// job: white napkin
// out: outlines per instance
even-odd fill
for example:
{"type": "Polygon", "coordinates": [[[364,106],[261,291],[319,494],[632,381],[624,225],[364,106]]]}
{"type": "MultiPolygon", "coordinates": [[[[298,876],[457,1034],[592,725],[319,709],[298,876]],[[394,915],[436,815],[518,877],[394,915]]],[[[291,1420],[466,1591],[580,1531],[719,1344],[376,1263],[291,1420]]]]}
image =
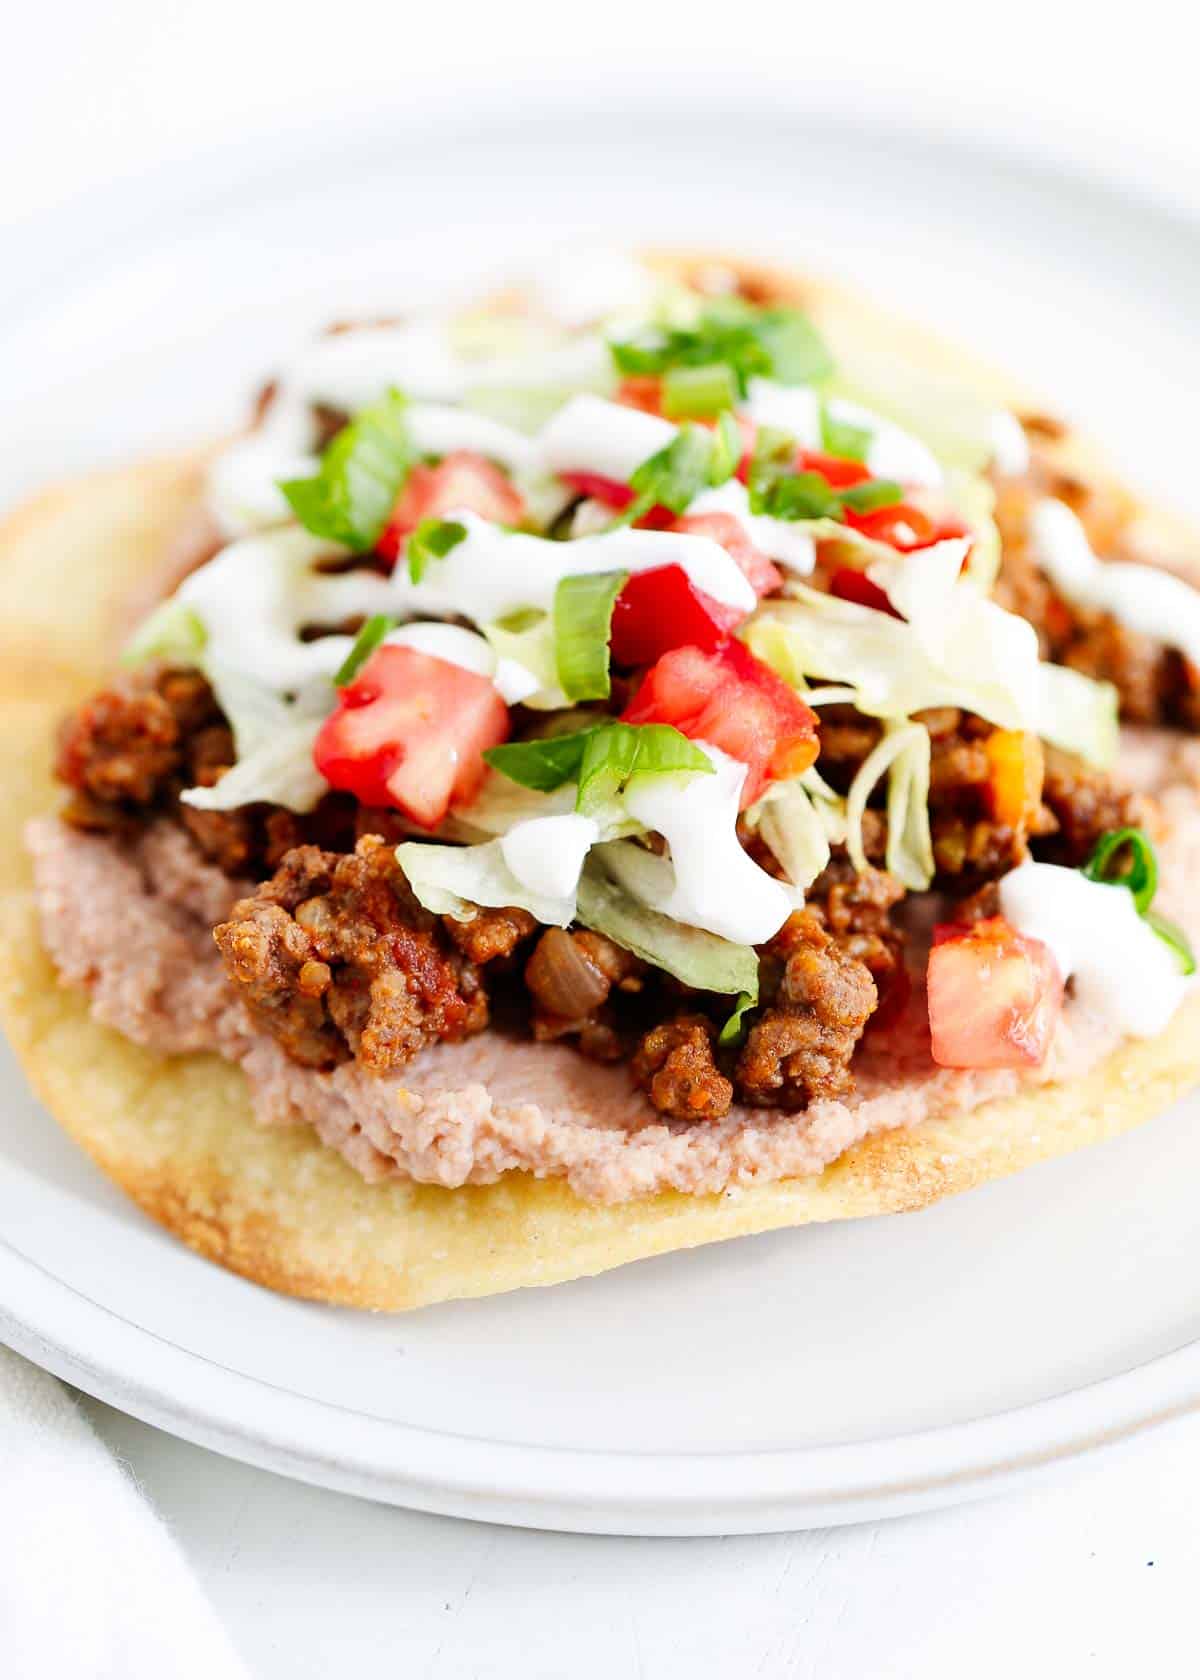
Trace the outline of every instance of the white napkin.
{"type": "Polygon", "coordinates": [[[249,1680],[249,1673],[231,1646],[174,1539],[58,1381],[0,1346],[0,1675],[28,1680],[249,1680]]]}

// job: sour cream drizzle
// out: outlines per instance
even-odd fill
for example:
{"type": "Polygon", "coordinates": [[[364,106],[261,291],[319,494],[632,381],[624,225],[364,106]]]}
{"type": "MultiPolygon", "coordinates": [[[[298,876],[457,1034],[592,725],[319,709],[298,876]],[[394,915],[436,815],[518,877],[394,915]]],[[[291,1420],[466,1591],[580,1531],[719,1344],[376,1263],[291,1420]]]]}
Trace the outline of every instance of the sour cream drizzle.
{"type": "Polygon", "coordinates": [[[795,906],[788,889],[756,865],[738,841],[736,830],[740,794],[747,772],[746,766],[703,741],[698,742],[715,769],[713,775],[666,774],[632,778],[625,791],[625,807],[634,820],[663,836],[669,845],[674,874],[673,890],[653,907],[677,920],[710,931],[738,944],[757,945],[773,937],[795,906]]]}
{"type": "Polygon", "coordinates": [[[1092,550],[1082,524],[1072,510],[1059,500],[1046,498],[1034,508],[1031,521],[1034,556],[1060,594],[1071,603],[1109,613],[1122,624],[1183,653],[1192,664],[1200,668],[1200,593],[1180,578],[1158,568],[1134,563],[1100,560],[1092,550]]]}
{"type": "Polygon", "coordinates": [[[756,605],[753,589],[727,551],[707,536],[622,529],[567,544],[503,530],[466,511],[448,515],[463,524],[467,535],[415,585],[402,564],[387,578],[363,569],[334,575],[314,570],[318,563],[344,554],[338,546],[294,527],[261,533],[232,544],[184,581],[177,598],[196,612],[207,629],[209,658],[257,677],[267,688],[294,690],[316,675],[333,675],[350,647],[349,637],[332,635],[303,643],[299,633],[305,626],[331,624],[380,612],[400,617],[463,617],[488,625],[523,607],[551,611],[559,581],[565,576],[612,571],[641,571],[672,564],[681,566],[699,589],[746,614],[756,605]]]}
{"type": "Polygon", "coordinates": [[[1055,957],[1064,980],[1074,977],[1076,1002],[1122,1033],[1139,1037],[1154,1037],[1165,1029],[1193,981],[1180,973],[1174,956],[1138,913],[1131,894],[1123,887],[1094,882],[1076,870],[1029,861],[1000,879],[999,894],[1002,914],[1019,932],[1045,942],[1055,957]]]}
{"type": "Polygon", "coordinates": [[[576,813],[527,819],[517,824],[500,838],[501,853],[510,871],[522,886],[533,892],[564,899],[574,897],[587,853],[599,837],[599,826],[592,818],[576,813]]]}
{"type": "Polygon", "coordinates": [[[273,400],[260,427],[220,456],[209,472],[209,503],[220,524],[233,535],[287,519],[290,510],[277,487],[277,480],[311,475],[316,469],[317,424],[311,408],[317,403],[353,415],[394,387],[409,397],[408,423],[421,453],[442,454],[454,449],[473,449],[517,471],[531,465],[533,442],[521,433],[459,405],[473,392],[509,387],[529,389],[598,384],[610,377],[609,355],[602,337],[590,333],[521,356],[465,357],[456,352],[443,321],[419,319],[398,327],[363,327],[325,337],[304,349],[281,370],[273,400]]]}

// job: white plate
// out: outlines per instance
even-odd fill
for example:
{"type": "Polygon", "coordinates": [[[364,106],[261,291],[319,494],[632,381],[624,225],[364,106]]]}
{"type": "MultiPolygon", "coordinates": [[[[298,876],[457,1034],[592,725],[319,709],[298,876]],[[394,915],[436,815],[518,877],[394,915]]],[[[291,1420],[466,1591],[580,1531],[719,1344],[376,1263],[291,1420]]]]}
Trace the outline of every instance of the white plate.
{"type": "MultiPolygon", "coordinates": [[[[910,1217],[778,1234],[646,1263],[591,1281],[385,1320],[278,1299],[199,1260],[141,1217],[65,1140],[5,1063],[0,1143],[0,1332],[21,1351],[123,1409],[217,1450],[315,1482],[429,1510],[588,1531],[689,1534],[770,1530],[854,1520],[973,1496],[1200,1402],[1197,1104],[1185,1104],[1136,1134],[910,1217]]],[[[968,149],[792,115],[723,113],[706,98],[702,113],[625,111],[618,122],[550,109],[537,124],[494,119],[470,134],[432,128],[307,141],[303,152],[227,156],[43,221],[7,256],[0,319],[9,419],[4,489],[208,432],[236,417],[235,400],[305,324],[431,290],[431,272],[457,293],[547,236],[648,237],[747,247],[848,275],[956,331],[1081,412],[1151,483],[1170,491],[1195,485],[1188,393],[1200,386],[1200,346],[1191,329],[1200,273],[1200,234],[1149,205],[968,149]]]]}

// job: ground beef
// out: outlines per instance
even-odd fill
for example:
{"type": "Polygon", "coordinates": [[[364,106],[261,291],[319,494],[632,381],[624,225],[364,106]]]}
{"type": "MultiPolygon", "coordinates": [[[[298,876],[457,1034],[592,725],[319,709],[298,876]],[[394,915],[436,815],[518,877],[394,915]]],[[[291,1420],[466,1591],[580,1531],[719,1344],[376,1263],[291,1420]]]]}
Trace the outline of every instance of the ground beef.
{"type": "Polygon", "coordinates": [[[998,481],[996,517],[1001,536],[1002,562],[994,593],[999,605],[1028,619],[1038,632],[1042,657],[1114,684],[1119,692],[1122,717],[1131,722],[1200,727],[1200,675],[1176,652],[1123,625],[1109,614],[1071,604],[1059,595],[1035,561],[1028,535],[1032,508],[1040,497],[1053,496],[1071,506],[1085,525],[1092,547],[1100,555],[1117,554],[1133,508],[1122,493],[1060,473],[1036,452],[1028,477],[998,481]]]}
{"type": "Polygon", "coordinates": [[[1146,818],[1145,801],[1139,796],[1116,788],[1107,776],[1068,754],[1054,748],[1047,748],[1043,800],[1055,818],[1055,829],[1034,848],[1041,859],[1077,867],[1086,861],[1102,834],[1126,826],[1141,826],[1146,818]]]}
{"type": "Polygon", "coordinates": [[[835,940],[844,953],[865,965],[875,983],[880,1000],[868,1023],[872,1029],[893,1022],[908,1000],[910,985],[904,958],[906,934],[892,919],[892,912],[905,896],[905,886],[886,871],[869,866],[859,873],[850,861],[843,847],[839,847],[824,871],[811,886],[806,896],[806,906],[835,940]]]}
{"type": "Polygon", "coordinates": [[[609,1000],[614,989],[626,994],[641,993],[646,966],[634,955],[604,936],[587,929],[570,931],[551,927],[542,934],[525,968],[524,979],[533,1003],[532,1029],[539,1042],[572,1037],[581,1052],[598,1061],[619,1060],[626,1052],[626,1042],[617,1013],[609,1000]]]}
{"type": "Polygon", "coordinates": [[[815,911],[806,909],[793,915],[764,951],[763,978],[773,998],[752,1027],[737,1062],[735,1076],[742,1100],[754,1104],[796,1110],[817,1099],[842,1097],[854,1084],[849,1061],[878,1000],[877,987],[867,966],[849,953],[823,926],[815,911]]]}
{"type": "Polygon", "coordinates": [[[479,908],[470,922],[447,917],[444,922],[446,931],[457,947],[473,962],[480,965],[509,957],[520,943],[532,935],[539,923],[528,911],[517,908],[494,909],[479,908]]]}
{"type": "Polygon", "coordinates": [[[226,763],[232,762],[232,746],[207,681],[197,673],[167,670],[128,679],[90,698],[65,725],[60,736],[55,774],[76,794],[65,814],[77,827],[112,828],[158,804],[181,777],[190,773],[193,750],[200,754],[206,767],[223,751],[226,763]]]}
{"type": "Polygon", "coordinates": [[[360,833],[394,830],[396,840],[402,837],[395,814],[361,810],[349,796],[330,793],[312,812],[301,815],[261,803],[226,811],[198,810],[179,801],[185,788],[214,786],[236,758],[232,734],[206,679],[198,671],[148,668],[89,699],[67,723],[61,733],[55,774],[73,791],[62,816],[73,826],[91,830],[129,830],[166,814],[177,819],[189,833],[204,857],[232,877],[254,876],[275,869],[288,850],[305,843],[337,851],[349,850],[360,833]]]}
{"type": "Polygon", "coordinates": [[[308,1066],[328,1068],[352,1057],[375,1073],[404,1064],[424,1046],[439,1039],[461,1039],[488,1024],[487,1002],[478,968],[453,945],[438,922],[415,902],[390,846],[378,837],[363,837],[352,854],[339,855],[306,845],[288,852],[275,876],[234,907],[230,920],[215,928],[215,938],[231,980],[238,986],[254,1021],[274,1036],[292,1058],[308,1066]]]}
{"type": "Polygon", "coordinates": [[[657,1026],[644,1035],[633,1058],[632,1069],[637,1085],[645,1091],[655,1109],[672,1118],[693,1121],[717,1120],[729,1111],[733,1097],[733,1085],[717,1068],[714,1052],[717,1030],[713,1022],[701,1014],[685,1014],[657,1026]]]}

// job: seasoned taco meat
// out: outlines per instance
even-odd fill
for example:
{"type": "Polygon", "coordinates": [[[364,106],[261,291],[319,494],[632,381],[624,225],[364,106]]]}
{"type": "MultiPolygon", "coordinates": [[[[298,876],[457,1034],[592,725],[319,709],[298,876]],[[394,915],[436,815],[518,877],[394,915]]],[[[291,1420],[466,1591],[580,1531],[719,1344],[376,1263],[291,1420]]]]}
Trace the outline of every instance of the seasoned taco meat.
{"type": "Polygon", "coordinates": [[[234,760],[233,744],[208,683],[198,672],[167,670],[123,681],[89,699],[67,723],[60,738],[55,774],[77,794],[64,815],[79,827],[112,828],[162,801],[182,775],[194,782],[193,764],[210,772],[217,761],[229,766],[234,760]]]}
{"type": "Polygon", "coordinates": [[[214,935],[229,977],[238,986],[254,1021],[273,1035],[292,1058],[308,1066],[327,1068],[354,1057],[375,1073],[405,1064],[424,1046],[440,1039],[458,1040],[482,1029],[488,1021],[487,999],[477,967],[448,941],[438,922],[415,902],[390,846],[377,837],[364,837],[351,855],[337,855],[306,845],[288,853],[276,874],[251,897],[241,900],[214,935]]]}
{"type": "Polygon", "coordinates": [[[716,1065],[714,1052],[717,1030],[713,1022],[701,1014],[683,1014],[652,1029],[642,1039],[631,1064],[636,1082],[647,1094],[654,1108],[670,1118],[693,1121],[716,1120],[728,1113],[733,1099],[733,1086],[716,1065]]]}
{"type": "Polygon", "coordinates": [[[1038,565],[1030,541],[1030,517],[1037,500],[1048,496],[1061,500],[1077,514],[1098,557],[1118,556],[1134,508],[1126,497],[1097,482],[1086,482],[1058,470],[1036,448],[1030,474],[1020,479],[1001,479],[997,484],[996,521],[1001,536],[1002,562],[994,590],[995,601],[1002,607],[1029,620],[1037,630],[1042,657],[1116,685],[1122,717],[1131,722],[1200,728],[1200,676],[1181,655],[1141,632],[1126,627],[1110,614],[1064,600],[1038,565]]]}
{"type": "Polygon", "coordinates": [[[748,1103],[796,1110],[822,1098],[840,1097],[853,1086],[850,1061],[879,997],[871,971],[824,928],[817,914],[808,909],[795,913],[764,950],[763,976],[773,993],[773,1000],[750,1030],[735,1071],[741,1097],[748,1103]]]}

